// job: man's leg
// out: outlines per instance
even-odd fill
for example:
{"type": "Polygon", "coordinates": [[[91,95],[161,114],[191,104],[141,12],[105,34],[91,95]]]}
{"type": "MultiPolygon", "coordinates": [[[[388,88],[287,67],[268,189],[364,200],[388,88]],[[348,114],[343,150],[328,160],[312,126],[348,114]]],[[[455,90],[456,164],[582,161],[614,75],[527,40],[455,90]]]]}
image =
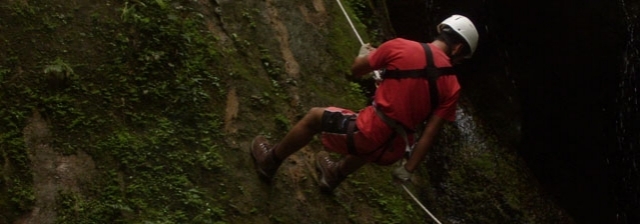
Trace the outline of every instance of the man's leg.
{"type": "Polygon", "coordinates": [[[324,108],[312,108],[287,134],[281,142],[275,146],[271,146],[263,136],[258,136],[252,141],[250,153],[254,161],[254,164],[259,175],[262,179],[268,182],[271,180],[280,165],[285,158],[297,151],[307,144],[312,140],[313,136],[321,131],[321,124],[322,116],[324,112],[324,108]]]}
{"type": "Polygon", "coordinates": [[[316,134],[320,133],[322,125],[321,125],[324,108],[318,107],[310,109],[310,110],[287,134],[282,140],[275,148],[275,156],[281,160],[285,158],[299,150],[310,142],[316,134]]]}
{"type": "Polygon", "coordinates": [[[367,161],[361,158],[351,155],[347,155],[343,157],[340,161],[336,162],[332,160],[327,152],[321,150],[316,156],[316,168],[320,173],[319,181],[320,189],[325,193],[330,193],[349,175],[367,163],[367,161]]]}
{"type": "Polygon", "coordinates": [[[367,163],[367,161],[359,157],[358,157],[351,155],[346,155],[340,162],[340,172],[345,176],[355,172],[356,171],[360,168],[367,163]]]}

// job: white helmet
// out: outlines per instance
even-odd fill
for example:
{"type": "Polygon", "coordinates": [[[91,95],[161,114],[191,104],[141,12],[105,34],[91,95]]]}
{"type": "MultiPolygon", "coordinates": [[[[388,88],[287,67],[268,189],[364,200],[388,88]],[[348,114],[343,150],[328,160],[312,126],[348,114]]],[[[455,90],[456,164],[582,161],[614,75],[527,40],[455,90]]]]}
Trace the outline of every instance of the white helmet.
{"type": "Polygon", "coordinates": [[[467,17],[459,15],[453,15],[446,19],[436,27],[439,34],[444,26],[448,26],[450,27],[461,36],[464,38],[470,48],[470,53],[464,57],[467,58],[471,58],[477,47],[477,43],[478,41],[479,35],[473,23],[467,17]]]}

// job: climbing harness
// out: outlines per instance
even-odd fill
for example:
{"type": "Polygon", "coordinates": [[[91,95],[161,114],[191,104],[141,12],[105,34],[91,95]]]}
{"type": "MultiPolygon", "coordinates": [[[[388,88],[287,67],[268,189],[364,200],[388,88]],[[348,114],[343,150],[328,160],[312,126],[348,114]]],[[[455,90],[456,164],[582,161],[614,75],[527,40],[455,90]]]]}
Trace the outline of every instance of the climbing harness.
{"type": "MultiPolygon", "coordinates": [[[[374,79],[379,80],[383,78],[426,78],[429,84],[431,101],[431,112],[438,106],[438,93],[436,81],[439,76],[446,75],[451,75],[456,74],[451,67],[440,68],[436,68],[433,59],[432,53],[428,45],[423,43],[422,45],[425,51],[427,62],[426,68],[417,70],[388,70],[384,72],[384,76],[380,71],[374,71],[374,79]]],[[[396,133],[400,134],[403,138],[406,144],[405,153],[410,153],[412,148],[409,145],[407,134],[407,129],[400,123],[382,113],[374,103],[374,108],[380,119],[384,121],[387,125],[395,130],[394,134],[390,138],[384,145],[388,144],[395,137],[396,133]]],[[[347,148],[350,154],[356,155],[355,144],[353,138],[353,134],[357,128],[355,125],[355,120],[349,120],[347,130],[347,148]]],[[[441,223],[410,191],[403,183],[400,184],[403,188],[411,197],[436,223],[441,224],[441,223]]],[[[360,36],[343,6],[340,0],[336,0],[348,22],[362,46],[364,42],[360,36]]]]}
{"type": "Polygon", "coordinates": [[[391,128],[402,137],[404,141],[406,146],[405,148],[405,152],[410,152],[411,148],[408,140],[408,136],[407,132],[414,132],[412,131],[411,131],[399,122],[389,117],[380,110],[374,103],[374,106],[373,106],[377,116],[388,126],[391,128]]]}
{"type": "Polygon", "coordinates": [[[388,151],[393,152],[392,143],[396,136],[396,132],[393,132],[391,136],[390,136],[379,146],[375,149],[371,151],[366,153],[362,153],[358,152],[355,146],[355,139],[354,135],[358,130],[356,123],[355,115],[354,117],[348,118],[345,125],[346,129],[346,139],[347,151],[350,155],[359,156],[369,156],[374,155],[378,152],[376,159],[371,161],[380,164],[381,160],[385,153],[378,153],[380,150],[384,150],[391,149],[388,151]]]}
{"type": "Polygon", "coordinates": [[[421,43],[424,50],[427,63],[426,67],[422,69],[408,70],[386,70],[382,75],[383,79],[391,78],[395,79],[410,78],[422,78],[428,80],[430,95],[431,107],[431,111],[435,110],[439,103],[439,96],[438,91],[437,80],[440,76],[451,75],[455,75],[455,70],[451,67],[436,67],[433,58],[433,54],[429,46],[425,43],[421,43]]]}
{"type": "MultiPolygon", "coordinates": [[[[428,80],[430,94],[431,110],[431,114],[426,117],[430,117],[433,112],[437,107],[439,103],[439,97],[437,84],[437,80],[440,76],[449,75],[455,75],[455,70],[451,67],[436,67],[433,58],[433,54],[429,46],[425,43],[420,43],[424,50],[427,63],[426,67],[422,69],[408,70],[387,70],[381,73],[379,77],[383,79],[389,78],[393,79],[414,78],[422,78],[428,80]]],[[[389,117],[380,110],[374,103],[374,108],[377,116],[386,124],[402,137],[405,143],[405,152],[410,155],[413,148],[409,142],[407,133],[415,133],[415,131],[406,127],[399,122],[389,117]]],[[[353,134],[354,130],[353,126],[355,122],[349,122],[347,132],[347,148],[349,153],[353,155],[357,155],[353,139],[353,134]]],[[[360,42],[362,44],[363,42],[339,0],[337,0],[339,4],[360,42]]]]}
{"type": "MultiPolygon", "coordinates": [[[[433,112],[437,107],[439,103],[439,96],[438,92],[437,79],[442,76],[449,75],[455,75],[455,70],[451,67],[436,67],[433,58],[433,54],[429,46],[425,43],[420,43],[424,50],[427,63],[426,67],[422,69],[408,70],[387,70],[382,74],[382,78],[386,79],[390,78],[394,79],[413,78],[422,78],[428,80],[430,94],[431,110],[430,114],[427,117],[427,119],[432,116],[433,112]]],[[[381,112],[377,105],[374,104],[374,106],[376,113],[381,120],[403,137],[406,145],[405,149],[407,153],[411,154],[412,148],[408,142],[407,132],[416,132],[413,130],[405,127],[399,122],[389,117],[385,114],[381,112]]]]}

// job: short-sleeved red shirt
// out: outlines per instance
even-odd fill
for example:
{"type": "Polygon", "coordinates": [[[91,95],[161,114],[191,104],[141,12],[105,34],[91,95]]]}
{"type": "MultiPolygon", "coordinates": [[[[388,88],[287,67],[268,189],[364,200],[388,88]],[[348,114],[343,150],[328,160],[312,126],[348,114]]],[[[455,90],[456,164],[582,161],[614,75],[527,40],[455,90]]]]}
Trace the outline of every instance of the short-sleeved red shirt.
{"type": "MultiPolygon", "coordinates": [[[[428,80],[419,78],[408,78],[404,79],[384,79],[376,90],[374,101],[379,109],[391,118],[401,123],[407,127],[413,128],[425,120],[432,109],[431,107],[428,80]]],[[[385,68],[389,70],[408,70],[425,68],[427,62],[424,50],[420,43],[400,38],[396,38],[385,42],[369,54],[369,64],[374,70],[385,68]]],[[[437,81],[439,97],[439,104],[433,114],[449,121],[453,121],[455,117],[456,106],[459,95],[460,86],[456,76],[441,76],[437,81]]],[[[360,131],[371,140],[381,144],[388,138],[393,131],[389,128],[377,116],[373,107],[369,106],[359,112],[356,123],[360,131]]],[[[449,57],[439,48],[429,44],[433,54],[433,59],[436,67],[447,67],[451,66],[449,57]]]]}

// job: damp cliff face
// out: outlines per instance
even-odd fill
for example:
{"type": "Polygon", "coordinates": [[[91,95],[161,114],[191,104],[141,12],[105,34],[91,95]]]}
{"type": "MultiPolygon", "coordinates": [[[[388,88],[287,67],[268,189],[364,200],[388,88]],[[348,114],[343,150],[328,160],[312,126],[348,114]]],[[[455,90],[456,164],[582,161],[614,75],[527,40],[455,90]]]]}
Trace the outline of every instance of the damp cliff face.
{"type": "Polygon", "coordinates": [[[425,30],[425,25],[441,20],[450,14],[458,13],[470,16],[480,30],[480,46],[473,60],[459,68],[462,74],[460,78],[466,96],[477,111],[473,116],[484,120],[502,142],[512,143],[542,186],[578,223],[636,223],[639,219],[640,203],[636,193],[640,185],[637,177],[638,133],[638,56],[637,19],[640,12],[636,1],[591,1],[587,2],[563,1],[471,1],[405,1],[401,3],[389,3],[389,10],[397,35],[426,42],[435,29],[425,30]]]}
{"type": "MultiPolygon", "coordinates": [[[[275,142],[312,106],[338,106],[358,110],[366,104],[362,89],[371,82],[351,83],[344,78],[360,45],[334,0],[297,1],[167,0],[117,1],[8,0],[0,8],[0,151],[0,223],[317,223],[427,223],[428,217],[390,178],[391,167],[365,166],[337,188],[333,196],[319,194],[313,154],[323,149],[317,140],[286,160],[271,186],[259,181],[247,151],[252,137],[262,133],[275,142]]],[[[448,125],[416,177],[412,190],[441,221],[451,223],[570,223],[592,218],[607,220],[614,211],[627,211],[622,216],[632,218],[633,204],[623,201],[636,185],[633,171],[615,177],[629,180],[620,184],[614,201],[601,194],[594,194],[597,200],[619,205],[597,216],[579,216],[598,207],[593,203],[571,203],[602,185],[585,183],[587,177],[605,178],[593,168],[581,176],[566,167],[602,163],[591,155],[608,141],[584,134],[605,126],[623,135],[610,162],[626,169],[634,163],[625,156],[633,151],[637,103],[627,96],[636,84],[632,72],[637,69],[637,41],[611,33],[612,41],[594,47],[603,56],[625,48],[624,56],[589,59],[587,47],[602,36],[593,29],[619,23],[617,16],[605,21],[589,20],[596,25],[562,31],[561,27],[576,25],[571,16],[590,16],[601,8],[610,13],[616,12],[616,4],[583,4],[562,24],[554,23],[568,3],[557,3],[557,10],[519,5],[510,2],[402,1],[376,1],[352,0],[344,2],[357,27],[364,39],[376,43],[395,36],[428,42],[438,21],[453,13],[468,13],[478,22],[483,40],[474,59],[459,68],[464,90],[456,122],[448,125]],[[620,114],[608,111],[604,115],[618,114],[619,126],[608,126],[608,121],[595,122],[602,114],[596,105],[603,103],[620,114]],[[585,74],[587,86],[570,82],[579,76],[571,68],[588,65],[577,70],[585,74]],[[611,65],[615,75],[623,68],[626,76],[598,79],[611,65]],[[586,160],[574,160],[572,154],[579,148],[587,149],[586,160]],[[598,81],[625,88],[601,90],[598,81]],[[568,35],[584,29],[589,39],[568,35]],[[549,58],[539,54],[549,42],[549,58]],[[569,192],[577,183],[585,185],[581,190],[569,192]],[[622,103],[605,104],[611,96],[622,103]],[[544,22],[537,21],[540,14],[549,13],[544,22]],[[560,154],[566,163],[552,162],[560,154]],[[538,32],[549,25],[554,32],[538,32]],[[563,181],[575,176],[582,182],[563,181]],[[546,80],[557,78],[567,85],[546,80]],[[585,137],[579,146],[571,145],[585,137]],[[617,64],[624,57],[629,63],[617,64]]],[[[627,5],[627,24],[636,18],[637,5],[627,5]]],[[[634,25],[620,26],[624,30],[635,30],[634,25]]]]}
{"type": "MultiPolygon", "coordinates": [[[[19,0],[0,3],[0,119],[0,223],[125,223],[148,222],[179,223],[245,223],[330,221],[334,219],[361,222],[369,220],[407,220],[419,218],[419,212],[381,214],[409,205],[407,201],[383,198],[393,189],[390,185],[369,189],[356,184],[349,186],[363,190],[335,199],[321,196],[316,189],[316,176],[312,167],[313,150],[319,150],[317,143],[287,160],[273,186],[260,183],[247,150],[253,135],[264,134],[273,139],[281,137],[290,126],[312,106],[331,104],[355,109],[365,104],[359,87],[343,78],[359,47],[337,5],[321,1],[168,1],[162,0],[140,1],[57,1],[19,0]],[[342,215],[329,213],[337,210],[345,211],[342,215]],[[361,212],[368,214],[364,216],[352,215],[361,212]],[[363,203],[350,203],[367,198],[363,203]]],[[[369,168],[364,175],[369,176],[376,171],[369,168]]],[[[388,176],[380,176],[378,182],[389,180],[388,176]]]]}

